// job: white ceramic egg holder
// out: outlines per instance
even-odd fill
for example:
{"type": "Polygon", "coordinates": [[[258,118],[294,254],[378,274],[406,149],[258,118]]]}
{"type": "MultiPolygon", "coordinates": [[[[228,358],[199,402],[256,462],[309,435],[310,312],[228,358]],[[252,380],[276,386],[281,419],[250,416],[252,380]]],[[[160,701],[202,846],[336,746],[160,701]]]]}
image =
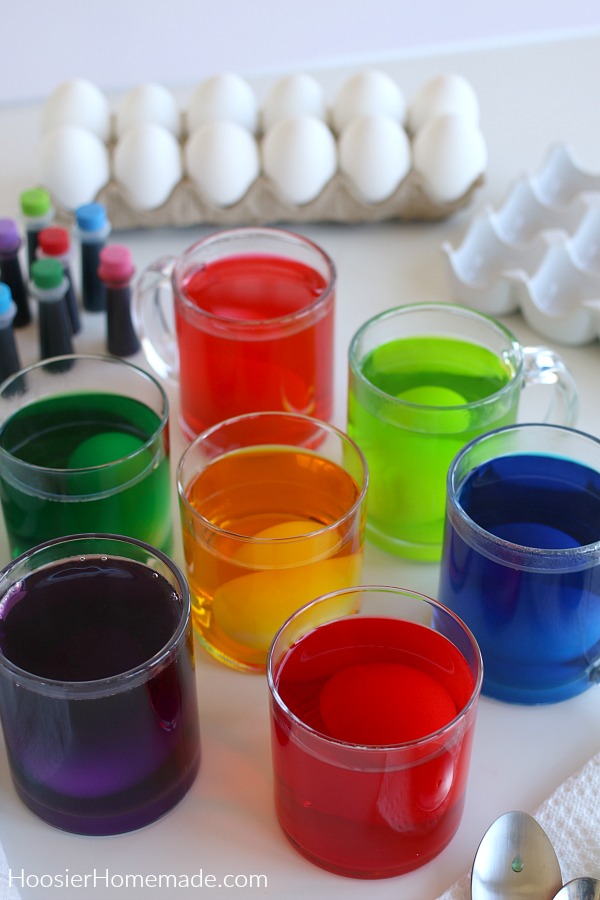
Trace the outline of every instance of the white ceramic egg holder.
{"type": "Polygon", "coordinates": [[[454,296],[457,300],[492,316],[503,316],[519,311],[532,328],[548,339],[567,345],[582,345],[600,338],[600,175],[584,171],[576,161],[572,149],[563,143],[552,146],[537,174],[517,178],[498,210],[488,207],[474,217],[460,245],[455,249],[446,241],[442,247],[454,296]]]}

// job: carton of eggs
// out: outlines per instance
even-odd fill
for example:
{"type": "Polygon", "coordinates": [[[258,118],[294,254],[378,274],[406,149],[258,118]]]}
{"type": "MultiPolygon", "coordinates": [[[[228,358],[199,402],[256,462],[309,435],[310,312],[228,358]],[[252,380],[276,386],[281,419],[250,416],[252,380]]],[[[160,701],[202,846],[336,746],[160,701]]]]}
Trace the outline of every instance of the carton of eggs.
{"type": "Polygon", "coordinates": [[[487,148],[480,129],[477,99],[471,85],[459,75],[440,75],[426,84],[409,103],[399,85],[385,72],[369,69],[355,73],[343,81],[328,108],[322,87],[314,77],[305,73],[289,74],[270,85],[261,108],[249,83],[234,73],[217,74],[195,86],[185,107],[180,109],[170,91],[158,84],[140,84],[122,97],[111,115],[107,100],[95,86],[79,78],[58,86],[43,110],[43,126],[38,158],[40,183],[49,189],[57,206],[69,211],[96,198],[105,204],[114,229],[196,223],[233,224],[285,221],[371,221],[391,218],[412,219],[441,219],[465,205],[484,178],[487,148]]]}

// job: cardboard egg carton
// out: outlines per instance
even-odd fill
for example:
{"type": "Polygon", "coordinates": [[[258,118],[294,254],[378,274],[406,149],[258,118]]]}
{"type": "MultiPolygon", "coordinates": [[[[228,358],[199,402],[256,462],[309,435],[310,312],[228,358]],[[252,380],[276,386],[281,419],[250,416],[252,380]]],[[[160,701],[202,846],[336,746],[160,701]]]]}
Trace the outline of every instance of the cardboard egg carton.
{"type": "Polygon", "coordinates": [[[428,196],[419,174],[412,169],[391,196],[378,203],[367,203],[357,196],[348,178],[341,173],[336,173],[316,198],[301,206],[291,204],[279,194],[276,185],[268,177],[261,175],[254,181],[241,201],[227,207],[219,207],[209,202],[189,178],[184,178],[177,184],[166,202],[155,209],[143,210],[133,206],[123,187],[112,180],[99,191],[97,199],[105,205],[112,225],[114,229],[148,228],[202,224],[225,226],[276,223],[330,222],[351,223],[380,221],[388,219],[415,220],[438,220],[448,217],[470,203],[473,195],[482,184],[485,177],[479,176],[464,194],[452,202],[440,204],[428,196]]]}
{"type": "Polygon", "coordinates": [[[546,338],[567,345],[582,345],[600,338],[600,175],[585,171],[576,161],[572,149],[563,142],[551,147],[539,171],[531,176],[522,176],[515,181],[498,210],[488,207],[473,218],[461,244],[456,249],[444,241],[442,248],[453,293],[457,300],[492,316],[505,316],[520,310],[528,324],[546,338]]]}
{"type": "MultiPolygon", "coordinates": [[[[411,128],[407,119],[417,106],[418,93],[411,108],[393,79],[375,70],[367,70],[344,82],[336,99],[344,96],[344,87],[354,86],[359,109],[388,118],[403,136],[399,150],[391,134],[386,158],[362,147],[362,173],[389,178],[389,190],[362,191],[343,164],[341,147],[343,126],[336,105],[300,117],[322,121],[326,147],[317,166],[315,162],[315,143],[304,130],[307,156],[301,156],[298,143],[282,165],[288,170],[289,190],[285,190],[269,169],[266,157],[270,126],[265,125],[265,108],[251,110],[255,100],[248,98],[243,121],[210,109],[211,120],[190,115],[191,108],[176,111],[174,123],[164,111],[174,98],[160,85],[138,85],[160,108],[163,121],[144,119],[156,132],[143,138],[152,142],[141,152],[138,137],[125,148],[128,128],[142,125],[128,102],[136,91],[122,99],[115,114],[110,112],[107,100],[96,86],[77,78],[58,87],[45,105],[40,150],[42,184],[50,191],[57,209],[67,216],[80,204],[94,199],[104,204],[114,230],[207,224],[222,226],[318,222],[354,223],[387,220],[440,220],[467,206],[485,178],[486,144],[478,126],[478,104],[473,89],[460,75],[442,75],[422,86],[419,124],[411,128]],[[188,159],[199,122],[217,121],[244,126],[255,145],[251,149],[235,143],[242,163],[230,171],[241,177],[244,193],[234,191],[233,201],[216,202],[227,191],[211,191],[216,181],[222,181],[235,154],[211,150],[212,182],[203,168],[200,178],[188,159]],[[413,155],[420,128],[426,131],[425,104],[430,118],[461,120],[459,138],[453,124],[427,141],[427,162],[419,168],[413,155]],[[314,173],[316,165],[316,191],[297,191],[291,181],[303,181],[302,174],[314,173]],[[361,92],[377,83],[381,105],[371,96],[372,106],[361,92]],[[65,127],[70,125],[94,134],[65,135],[65,127]],[[78,151],[83,158],[79,168],[75,163],[78,151]],[[142,171],[147,182],[139,185],[142,171]],[[245,182],[245,168],[252,173],[245,182]],[[98,171],[92,171],[91,156],[98,171]]],[[[198,87],[220,85],[219,89],[252,90],[237,76],[229,74],[209,79],[198,87]]]]}

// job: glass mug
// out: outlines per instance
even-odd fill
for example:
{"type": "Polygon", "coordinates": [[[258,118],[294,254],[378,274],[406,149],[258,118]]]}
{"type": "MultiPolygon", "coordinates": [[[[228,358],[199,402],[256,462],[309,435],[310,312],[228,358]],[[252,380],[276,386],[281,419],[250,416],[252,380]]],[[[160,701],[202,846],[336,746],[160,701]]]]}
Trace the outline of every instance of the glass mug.
{"type": "Polygon", "coordinates": [[[482,674],[481,655],[474,637],[458,617],[431,598],[397,587],[370,585],[332,592],[311,602],[292,615],[276,634],[269,652],[267,672],[270,697],[275,806],[279,821],[290,842],[308,859],[331,872],[357,878],[385,878],[407,873],[435,858],[454,836],[462,817],[482,674]]]}
{"type": "Polygon", "coordinates": [[[332,261],[318,245],[292,232],[262,227],[245,227],[214,233],[188,248],[179,258],[164,258],[154,263],[141,276],[136,286],[134,308],[142,345],[150,366],[162,377],[179,383],[181,428],[188,440],[223,419],[261,410],[279,410],[303,413],[329,421],[333,404],[333,368],[334,306],[336,274],[332,261]]]}
{"type": "Polygon", "coordinates": [[[12,778],[21,801],[44,821],[69,832],[92,835],[117,834],[137,829],[159,818],[180,801],[192,785],[200,764],[200,743],[189,588],[181,571],[166,555],[142,542],[107,534],[72,535],[42,544],[12,561],[0,574],[0,715],[12,778]]]}
{"type": "Polygon", "coordinates": [[[126,534],[170,554],[173,536],[169,449],[169,406],[165,391],[153,376],[132,364],[107,356],[73,355],[41,361],[15,374],[0,386],[0,495],[11,553],[15,556],[40,543],[68,534],[97,531],[126,534]]]}
{"type": "Polygon", "coordinates": [[[440,303],[406,305],[381,313],[363,324],[351,340],[349,358],[348,433],[361,448],[367,460],[370,474],[367,539],[385,550],[407,558],[437,562],[441,554],[445,500],[445,479],[451,460],[466,443],[479,434],[517,421],[521,391],[534,385],[547,385],[553,401],[547,414],[560,424],[573,425],[577,415],[578,393],[573,379],[558,355],[548,348],[522,347],[510,331],[494,319],[463,306],[440,303]]]}
{"type": "Polygon", "coordinates": [[[202,433],[188,446],[179,463],[177,474],[185,563],[192,596],[192,616],[202,647],[222,662],[240,670],[264,672],[267,653],[275,631],[293,611],[321,593],[359,583],[361,574],[365,511],[368,477],[363,456],[351,440],[336,428],[312,417],[280,412],[260,412],[227,420],[202,433]]]}
{"type": "Polygon", "coordinates": [[[500,429],[475,439],[460,452],[450,467],[447,482],[447,508],[444,547],[440,573],[439,600],[461,617],[473,631],[482,651],[485,669],[483,693],[504,701],[527,704],[557,702],[582,692],[600,679],[600,440],[574,429],[540,424],[525,424],[500,429]]]}

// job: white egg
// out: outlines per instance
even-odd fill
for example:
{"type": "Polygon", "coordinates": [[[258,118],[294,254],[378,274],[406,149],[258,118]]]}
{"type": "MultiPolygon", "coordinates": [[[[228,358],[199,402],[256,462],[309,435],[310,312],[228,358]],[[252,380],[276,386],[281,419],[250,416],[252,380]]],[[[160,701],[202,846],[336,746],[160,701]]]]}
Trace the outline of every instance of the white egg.
{"type": "Polygon", "coordinates": [[[48,189],[58,203],[67,209],[73,210],[81,205],[92,201],[103,186],[110,180],[110,163],[108,150],[105,144],[91,131],[78,125],[61,125],[43,135],[38,147],[38,170],[40,183],[48,189]]]}
{"type": "Polygon", "coordinates": [[[190,134],[207,121],[228,120],[236,122],[254,133],[258,123],[258,108],[255,94],[248,82],[234,73],[222,73],[211,77],[202,82],[193,93],[189,103],[187,112],[188,130],[190,134]]]}
{"type": "Polygon", "coordinates": [[[138,124],[148,122],[162,126],[178,137],[180,133],[181,119],[178,107],[173,94],[164,86],[154,83],[145,83],[137,86],[125,95],[118,106],[116,116],[116,134],[119,139],[128,129],[138,124]]]}
{"type": "Polygon", "coordinates": [[[332,133],[323,121],[315,117],[298,115],[279,120],[274,126],[265,133],[262,144],[262,156],[264,173],[275,183],[283,197],[293,204],[302,205],[311,201],[319,194],[334,175],[337,169],[337,146],[332,133]]]}
{"type": "Polygon", "coordinates": [[[115,145],[113,164],[114,177],[128,192],[134,205],[140,209],[153,209],[162,205],[168,198],[182,176],[181,148],[178,142],[171,132],[159,125],[151,123],[141,123],[129,129],[115,145]]]}
{"type": "Polygon", "coordinates": [[[353,119],[343,130],[338,140],[339,164],[341,171],[348,175],[365,201],[370,203],[381,202],[390,196],[406,176],[410,168],[411,156],[410,144],[406,133],[400,124],[389,117],[381,115],[364,115],[353,119]]]}
{"type": "Polygon", "coordinates": [[[468,117],[472,117],[475,122],[479,122],[479,102],[474,89],[468,80],[459,74],[451,73],[437,76],[426,82],[415,95],[410,104],[407,115],[407,123],[410,131],[414,133],[422,127],[427,120],[435,116],[447,113],[455,113],[468,117]]]}
{"type": "Polygon", "coordinates": [[[487,161],[487,150],[485,140],[478,126],[472,118],[454,114],[444,114],[428,120],[417,133],[413,141],[413,169],[421,175],[425,191],[433,200],[443,203],[450,202],[462,196],[479,176],[484,172],[487,161]]]}
{"type": "Polygon", "coordinates": [[[72,79],[61,84],[52,92],[45,104],[42,113],[42,134],[62,125],[76,125],[87,129],[96,135],[101,141],[108,141],[110,137],[111,125],[109,103],[102,91],[94,84],[84,79],[72,79]]]}
{"type": "Polygon", "coordinates": [[[260,173],[260,162],[257,142],[252,134],[242,126],[232,121],[216,121],[198,127],[186,142],[184,148],[184,161],[185,171],[211,203],[220,207],[227,207],[241,200],[260,173]]]}
{"type": "Polygon", "coordinates": [[[387,115],[403,124],[406,111],[406,101],[398,84],[388,75],[380,70],[370,69],[353,75],[344,82],[334,98],[331,112],[333,128],[339,133],[354,118],[360,115],[371,114],[387,115]]]}
{"type": "Polygon", "coordinates": [[[310,115],[324,120],[326,116],[326,109],[322,87],[315,77],[302,73],[287,75],[275,82],[266,95],[262,108],[262,125],[264,132],[272,127],[278,120],[294,115],[310,115]]]}

